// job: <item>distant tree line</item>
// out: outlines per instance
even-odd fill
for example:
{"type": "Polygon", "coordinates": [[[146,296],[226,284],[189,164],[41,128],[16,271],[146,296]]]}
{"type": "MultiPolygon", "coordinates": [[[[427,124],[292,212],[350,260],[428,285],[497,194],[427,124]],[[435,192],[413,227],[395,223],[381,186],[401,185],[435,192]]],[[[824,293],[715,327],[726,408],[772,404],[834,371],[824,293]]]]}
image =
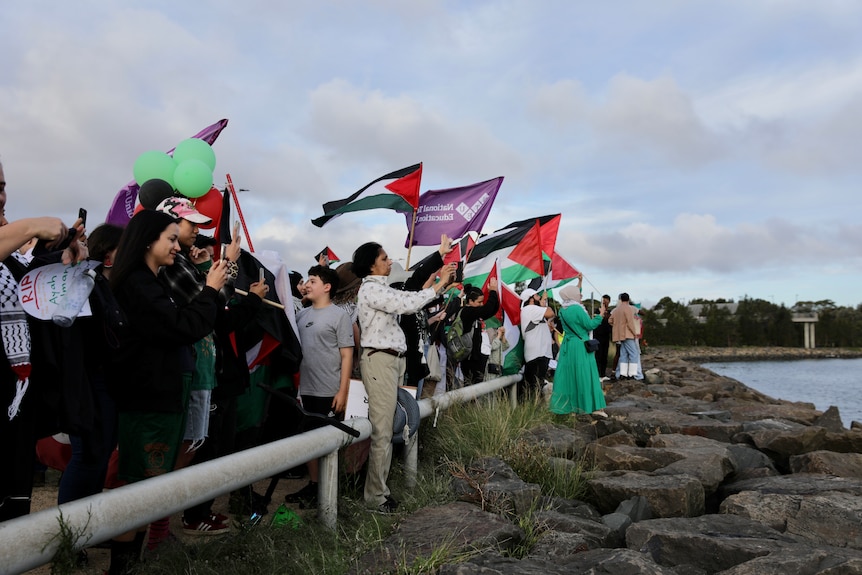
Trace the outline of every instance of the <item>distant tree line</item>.
{"type": "Polygon", "coordinates": [[[818,313],[818,321],[815,328],[815,347],[862,347],[862,305],[855,308],[836,306],[832,300],[798,302],[791,308],[760,299],[745,298],[739,301],[734,314],[724,304],[732,304],[733,300],[716,300],[694,299],[689,304],[703,304],[699,317],[693,316],[688,306],[664,297],[652,309],[641,312],[644,322],[644,337],[650,345],[711,346],[720,347],[765,346],[802,347],[804,340],[802,324],[792,322],[793,313],[818,313]]]}

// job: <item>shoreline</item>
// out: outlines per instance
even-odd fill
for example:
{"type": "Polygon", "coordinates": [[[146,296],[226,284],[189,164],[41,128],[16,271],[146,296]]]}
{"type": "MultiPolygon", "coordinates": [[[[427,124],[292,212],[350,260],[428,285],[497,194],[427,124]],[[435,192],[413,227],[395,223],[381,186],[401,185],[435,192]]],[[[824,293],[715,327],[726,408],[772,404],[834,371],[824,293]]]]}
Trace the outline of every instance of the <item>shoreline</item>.
{"type": "Polygon", "coordinates": [[[677,359],[697,363],[756,361],[775,361],[813,359],[852,359],[862,357],[862,348],[818,348],[812,349],[781,347],[711,347],[700,346],[683,348],[684,347],[656,346],[647,348],[642,354],[647,357],[677,359]]]}

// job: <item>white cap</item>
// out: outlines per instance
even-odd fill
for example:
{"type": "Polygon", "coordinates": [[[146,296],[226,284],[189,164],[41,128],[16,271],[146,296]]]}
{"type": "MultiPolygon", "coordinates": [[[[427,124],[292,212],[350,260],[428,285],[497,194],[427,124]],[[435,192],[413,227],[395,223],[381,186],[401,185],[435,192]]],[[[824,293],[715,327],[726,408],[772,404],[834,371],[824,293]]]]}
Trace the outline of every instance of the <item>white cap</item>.
{"type": "Polygon", "coordinates": [[[526,288],[521,292],[520,297],[523,303],[527,301],[531,298],[538,293],[535,289],[530,288],[526,288]]]}

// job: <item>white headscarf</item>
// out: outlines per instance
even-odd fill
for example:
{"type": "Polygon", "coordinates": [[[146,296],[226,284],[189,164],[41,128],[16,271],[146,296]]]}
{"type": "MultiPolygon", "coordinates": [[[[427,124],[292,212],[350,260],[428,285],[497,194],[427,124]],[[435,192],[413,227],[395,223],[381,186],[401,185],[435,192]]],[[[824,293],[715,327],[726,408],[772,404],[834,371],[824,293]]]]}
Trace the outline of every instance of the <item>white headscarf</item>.
{"type": "Polygon", "coordinates": [[[583,307],[581,303],[582,297],[581,292],[577,285],[570,284],[559,290],[558,294],[562,300],[561,305],[565,307],[576,304],[583,307]]]}

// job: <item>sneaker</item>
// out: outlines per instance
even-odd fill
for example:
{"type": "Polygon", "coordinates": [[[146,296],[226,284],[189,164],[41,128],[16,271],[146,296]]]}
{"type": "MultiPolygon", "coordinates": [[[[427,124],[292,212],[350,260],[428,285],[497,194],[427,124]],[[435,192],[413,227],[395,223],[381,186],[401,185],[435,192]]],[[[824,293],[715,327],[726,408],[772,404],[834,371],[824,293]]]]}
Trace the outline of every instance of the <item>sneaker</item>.
{"type": "Polygon", "coordinates": [[[223,523],[214,521],[214,517],[210,516],[202,520],[190,523],[183,519],[183,532],[189,535],[213,535],[225,533],[229,531],[230,527],[223,523]]]}
{"type": "Polygon", "coordinates": [[[608,414],[604,411],[602,410],[598,410],[593,412],[592,411],[592,415],[597,417],[604,418],[608,418],[608,414]]]}
{"type": "Polygon", "coordinates": [[[219,513],[215,513],[210,515],[211,520],[216,523],[221,523],[229,526],[229,517],[223,514],[219,513]]]}
{"type": "Polygon", "coordinates": [[[318,483],[310,482],[307,485],[298,491],[290,494],[285,495],[284,499],[286,503],[298,503],[301,509],[304,509],[317,506],[318,500],[318,483]]]}
{"type": "Polygon", "coordinates": [[[399,504],[393,497],[386,496],[386,500],[376,508],[369,509],[374,513],[382,514],[387,515],[395,513],[399,504]]]}

